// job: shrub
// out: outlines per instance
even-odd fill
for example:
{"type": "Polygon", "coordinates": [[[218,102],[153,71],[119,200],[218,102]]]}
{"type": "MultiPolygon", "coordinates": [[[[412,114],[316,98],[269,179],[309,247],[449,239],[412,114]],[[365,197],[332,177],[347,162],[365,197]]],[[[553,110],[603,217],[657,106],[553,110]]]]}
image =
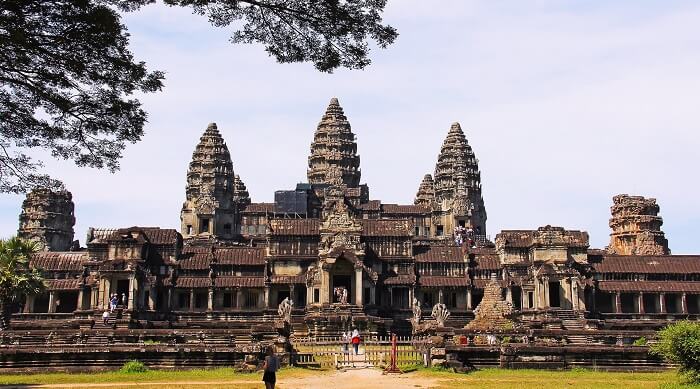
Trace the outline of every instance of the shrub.
{"type": "Polygon", "coordinates": [[[647,339],[644,337],[639,337],[641,338],[637,338],[633,343],[634,346],[646,346],[647,344],[647,339]]]}
{"type": "Polygon", "coordinates": [[[119,371],[122,373],[140,373],[145,372],[149,370],[147,366],[144,363],[137,360],[132,360],[127,362],[123,365],[119,371]]]}
{"type": "Polygon", "coordinates": [[[668,326],[658,332],[658,343],[651,345],[651,352],[679,365],[681,374],[685,375],[687,379],[693,382],[700,382],[700,323],[685,321],[681,321],[668,326]]]}

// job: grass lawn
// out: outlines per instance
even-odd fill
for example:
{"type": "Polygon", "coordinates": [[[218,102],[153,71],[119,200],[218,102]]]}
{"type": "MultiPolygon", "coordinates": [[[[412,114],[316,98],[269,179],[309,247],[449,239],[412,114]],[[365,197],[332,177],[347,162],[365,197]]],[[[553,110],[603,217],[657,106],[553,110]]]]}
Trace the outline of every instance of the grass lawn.
{"type": "MultiPolygon", "coordinates": [[[[0,385],[64,384],[111,383],[184,382],[207,383],[207,389],[229,387],[234,383],[236,388],[260,388],[262,373],[237,373],[231,368],[217,368],[215,369],[200,369],[171,371],[159,370],[152,370],[141,373],[125,373],[117,371],[94,373],[53,373],[0,375],[0,385]],[[215,385],[218,381],[222,385],[215,385]]],[[[310,370],[295,368],[283,368],[278,374],[279,379],[294,377],[298,378],[327,373],[310,370]]],[[[138,388],[156,388],[163,389],[162,385],[150,386],[140,384],[138,388]]],[[[168,389],[183,387],[178,385],[168,385],[168,389]]]]}
{"type": "Polygon", "coordinates": [[[675,371],[656,373],[631,373],[601,372],[579,369],[568,371],[520,370],[485,369],[467,374],[457,374],[447,371],[427,369],[420,369],[416,373],[421,376],[440,379],[440,387],[445,389],[470,387],[477,388],[545,388],[549,389],[560,388],[623,388],[627,389],[642,388],[660,388],[665,389],[688,388],[700,388],[700,386],[681,384],[681,380],[675,371]]]}

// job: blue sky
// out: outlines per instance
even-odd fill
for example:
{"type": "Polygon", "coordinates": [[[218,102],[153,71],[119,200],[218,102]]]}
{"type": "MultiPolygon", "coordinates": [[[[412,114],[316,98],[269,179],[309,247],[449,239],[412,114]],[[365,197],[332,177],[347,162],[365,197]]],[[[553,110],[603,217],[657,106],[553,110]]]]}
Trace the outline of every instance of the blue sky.
{"type": "MultiPolygon", "coordinates": [[[[258,46],[230,44],[230,30],[211,27],[204,18],[182,9],[155,5],[125,16],[135,57],[167,73],[165,91],[141,98],[150,115],[144,140],[127,148],[118,173],[78,168],[67,162],[49,160],[46,170],[66,183],[76,202],[76,237],[83,242],[87,227],[157,226],[178,228],[187,166],[196,143],[209,122],[217,123],[230,148],[235,170],[246,183],[254,201],[271,201],[275,190],[288,188],[305,179],[309,146],[317,124],[330,98],[338,97],[357,135],[363,179],[370,187],[371,197],[389,203],[412,203],[423,174],[432,173],[441,144],[452,122],[459,121],[480,162],[490,235],[504,229],[534,228],[548,224],[589,231],[593,247],[605,247],[609,238],[608,218],[613,194],[626,193],[658,198],[665,229],[673,253],[700,253],[696,237],[700,223],[697,174],[700,127],[697,105],[700,100],[700,6],[697,2],[651,1],[439,1],[390,0],[384,19],[398,29],[401,36],[389,49],[372,51],[373,64],[363,71],[342,70],[330,75],[319,73],[309,64],[279,65],[258,46]]],[[[14,234],[22,196],[1,195],[0,205],[2,237],[14,234]]]]}

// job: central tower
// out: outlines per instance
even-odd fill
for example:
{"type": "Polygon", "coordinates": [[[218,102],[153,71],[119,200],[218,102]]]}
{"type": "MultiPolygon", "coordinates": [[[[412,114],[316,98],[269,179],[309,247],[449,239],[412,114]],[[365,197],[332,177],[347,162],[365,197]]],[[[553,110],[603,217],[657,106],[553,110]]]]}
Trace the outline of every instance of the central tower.
{"type": "Polygon", "coordinates": [[[311,154],[308,161],[309,165],[307,175],[309,184],[335,184],[339,177],[347,188],[359,188],[361,175],[360,168],[360,157],[357,153],[356,138],[337,98],[332,98],[320,122],[314,135],[314,140],[311,145],[311,154]]]}

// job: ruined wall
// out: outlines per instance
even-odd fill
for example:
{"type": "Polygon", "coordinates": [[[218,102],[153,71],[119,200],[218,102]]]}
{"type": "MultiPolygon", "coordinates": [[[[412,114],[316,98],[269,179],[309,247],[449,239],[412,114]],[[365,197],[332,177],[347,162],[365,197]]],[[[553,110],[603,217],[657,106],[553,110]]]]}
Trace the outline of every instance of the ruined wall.
{"type": "Polygon", "coordinates": [[[73,227],[75,223],[74,206],[71,192],[64,190],[55,192],[44,188],[37,188],[28,193],[22,205],[22,209],[19,219],[18,237],[37,242],[42,250],[51,251],[68,251],[72,246],[74,235],[73,227]]]}
{"type": "Polygon", "coordinates": [[[607,248],[608,253],[622,255],[665,255],[670,254],[667,240],[661,230],[663,220],[658,214],[660,209],[654,198],[645,198],[641,196],[632,196],[624,194],[613,197],[613,205],[611,209],[612,216],[608,224],[612,230],[610,244],[607,248]]]}

